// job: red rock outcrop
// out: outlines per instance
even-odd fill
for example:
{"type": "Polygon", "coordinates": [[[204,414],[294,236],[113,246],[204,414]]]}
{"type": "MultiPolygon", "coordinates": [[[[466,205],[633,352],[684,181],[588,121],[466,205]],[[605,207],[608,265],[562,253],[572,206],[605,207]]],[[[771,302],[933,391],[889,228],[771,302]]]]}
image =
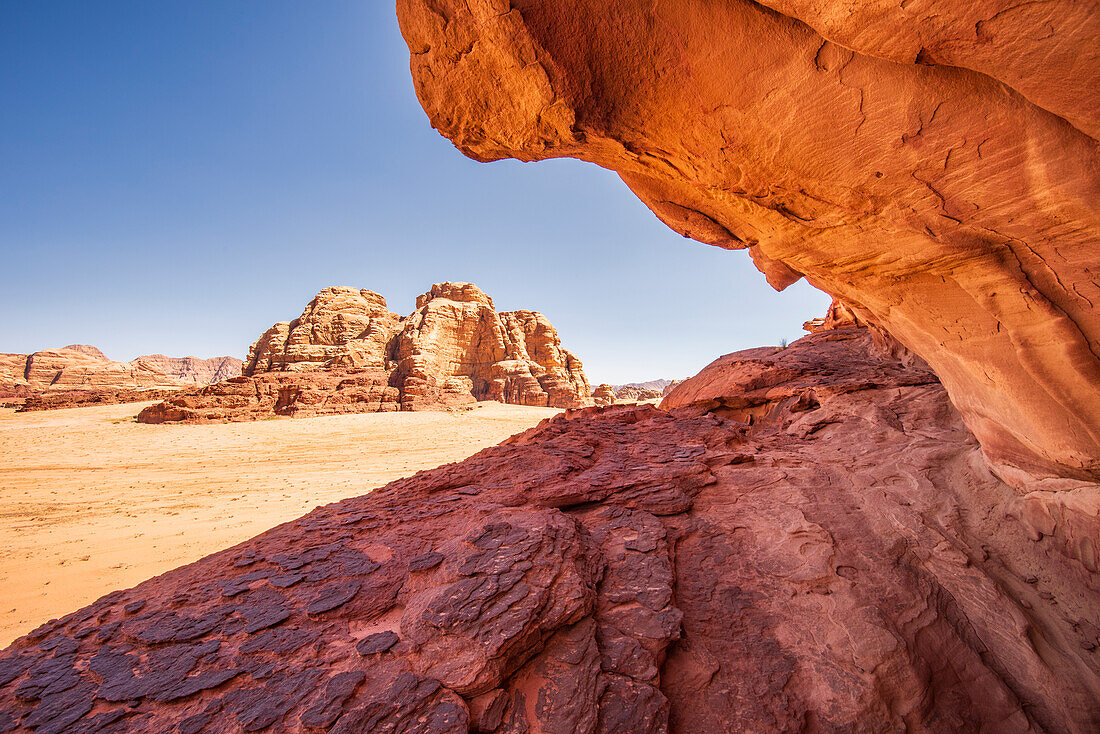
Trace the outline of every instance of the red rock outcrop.
{"type": "Polygon", "coordinates": [[[335,369],[315,372],[271,372],[238,377],[193,391],[185,391],[167,396],[162,402],[144,409],[138,415],[137,422],[155,424],[176,422],[193,423],[207,423],[260,420],[274,416],[306,416],[372,412],[388,412],[400,410],[400,390],[389,385],[389,374],[382,370],[358,369],[335,369]]]}
{"type": "Polygon", "coordinates": [[[88,390],[57,390],[45,392],[31,392],[21,401],[18,412],[27,412],[87,407],[151,401],[160,401],[170,398],[176,393],[178,389],[138,389],[132,390],[90,389],[88,390]]]}
{"type": "Polygon", "coordinates": [[[0,354],[0,397],[15,396],[27,398],[27,408],[36,410],[157,399],[169,391],[217,382],[240,374],[243,362],[230,356],[202,359],[191,357],[167,357],[163,355],[145,355],[126,363],[109,360],[98,348],[86,345],[70,345],[60,349],[42,350],[29,355],[17,354],[0,354]]]}
{"type": "Polygon", "coordinates": [[[397,0],[417,94],[434,127],[474,159],[577,157],[613,170],[665,223],[686,236],[729,249],[746,248],[771,283],[781,289],[803,276],[930,363],[991,461],[1032,474],[1100,480],[1100,280],[1095,276],[1100,259],[1100,94],[1100,14],[1093,3],[913,2],[824,3],[810,0],[677,0],[673,2],[547,0],[397,0]]]}
{"type": "Polygon", "coordinates": [[[417,474],[358,498],[329,505],[223,552],[106,597],[17,641],[0,656],[0,731],[70,732],[509,732],[1040,731],[1091,732],[1100,726],[1098,648],[1100,641],[1100,582],[1066,551],[1056,529],[1068,516],[1049,514],[1052,533],[1027,534],[1019,494],[989,472],[974,441],[931,371],[890,359],[864,328],[842,327],[808,336],[786,348],[722,361],[671,393],[686,407],[618,406],[565,413],[463,462],[417,474]]]}
{"type": "Polygon", "coordinates": [[[498,313],[491,298],[471,283],[439,283],[416,300],[416,310],[404,319],[389,311],[384,298],[375,292],[345,287],[323,289],[294,321],[276,323],[252,345],[244,370],[245,378],[177,395],[140,413],[139,422],[196,422],[253,420],[274,415],[310,415],[387,410],[425,410],[447,408],[482,400],[534,406],[579,407],[591,404],[590,391],[580,360],[562,346],[557,332],[543,314],[528,310],[498,313]]]}

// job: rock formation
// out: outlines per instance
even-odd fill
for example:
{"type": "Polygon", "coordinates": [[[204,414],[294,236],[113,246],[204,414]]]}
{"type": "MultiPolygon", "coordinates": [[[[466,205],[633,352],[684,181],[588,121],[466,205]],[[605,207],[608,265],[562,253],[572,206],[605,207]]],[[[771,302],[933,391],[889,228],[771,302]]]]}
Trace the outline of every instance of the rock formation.
{"type": "Polygon", "coordinates": [[[17,402],[18,412],[28,412],[109,405],[162,400],[172,397],[181,388],[171,389],[101,389],[60,390],[41,392],[29,391],[17,402]]]}
{"type": "Polygon", "coordinates": [[[275,323],[250,348],[244,371],[246,376],[275,371],[313,370],[335,368],[362,368],[387,369],[390,343],[401,328],[401,318],[388,310],[385,299],[377,293],[348,287],[329,287],[321,291],[306,307],[302,314],[295,321],[275,323]]]}
{"type": "Polygon", "coordinates": [[[172,423],[211,423],[260,420],[274,416],[300,417],[370,412],[388,412],[401,410],[400,389],[390,386],[390,374],[382,370],[358,369],[335,369],[309,372],[297,371],[260,373],[249,377],[242,376],[196,390],[184,391],[167,396],[162,402],[144,409],[138,415],[138,422],[151,424],[172,423]]]}
{"type": "Polygon", "coordinates": [[[172,396],[164,403],[142,411],[138,421],[151,423],[249,420],[276,415],[304,416],[336,413],[439,409],[485,400],[533,406],[578,407],[590,404],[590,389],[580,361],[562,346],[556,330],[542,314],[531,311],[497,312],[491,298],[471,283],[441,283],[416,299],[416,311],[404,319],[388,310],[384,297],[374,292],[345,287],[326,288],[315,297],[296,320],[274,324],[251,347],[242,379],[172,396]]]}
{"type": "Polygon", "coordinates": [[[975,442],[929,368],[893,359],[865,328],[848,326],[814,333],[782,350],[770,348],[725,357],[669,394],[670,413],[645,405],[567,412],[463,462],[423,472],[358,498],[329,505],[223,552],[106,597],[17,641],[0,656],[0,731],[54,732],[218,732],[229,731],[629,733],[752,731],[1095,731],[1099,724],[1100,585],[1096,574],[1067,552],[1064,529],[1075,527],[1069,515],[1045,516],[988,471],[975,442]]]}
{"type": "Polygon", "coordinates": [[[668,379],[661,378],[661,379],[650,380],[643,382],[628,383],[614,386],[614,390],[618,391],[624,388],[633,387],[645,390],[655,391],[659,393],[663,391],[668,385],[677,381],[668,379]]]}
{"type": "Polygon", "coordinates": [[[600,406],[605,406],[612,405],[615,400],[615,393],[613,385],[602,383],[594,389],[592,395],[595,405],[600,406]]]}
{"type": "Polygon", "coordinates": [[[1094,3],[910,2],[824,3],[805,0],[676,0],[672,2],[516,1],[397,0],[417,94],[434,127],[475,160],[575,157],[612,169],[665,223],[686,236],[729,249],[746,248],[774,286],[782,288],[802,277],[840,299],[867,321],[877,324],[932,365],[987,455],[1007,477],[1017,473],[1100,480],[1100,278],[1096,277],[1100,247],[1100,43],[1100,16],[1094,3]]]}
{"type": "Polygon", "coordinates": [[[632,385],[626,385],[619,388],[615,391],[615,397],[617,401],[632,402],[642,402],[655,399],[662,397],[662,393],[658,390],[642,388],[632,385]]]}
{"type": "Polygon", "coordinates": [[[556,331],[546,318],[537,312],[519,311],[497,314],[492,299],[471,283],[442,283],[417,298],[415,311],[407,318],[393,345],[397,381],[402,386],[402,403],[410,409],[478,400],[495,400],[507,403],[556,407],[581,407],[591,391],[579,360],[562,347],[556,331]]]}
{"type": "Polygon", "coordinates": [[[145,355],[126,363],[109,360],[98,348],[86,345],[70,345],[59,349],[44,350],[29,354],[0,354],[0,397],[16,397],[27,400],[32,409],[79,406],[85,404],[106,404],[159,398],[169,391],[217,382],[241,374],[242,360],[230,357],[203,359],[192,357],[175,358],[162,355],[145,355]]]}

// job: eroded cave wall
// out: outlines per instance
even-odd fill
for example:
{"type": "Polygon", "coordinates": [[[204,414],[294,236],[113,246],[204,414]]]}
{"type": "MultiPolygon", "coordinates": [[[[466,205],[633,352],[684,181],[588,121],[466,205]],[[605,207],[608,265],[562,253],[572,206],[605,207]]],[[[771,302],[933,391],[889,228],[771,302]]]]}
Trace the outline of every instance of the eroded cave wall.
{"type": "Polygon", "coordinates": [[[730,249],[746,248],[773,285],[782,288],[803,276],[885,329],[932,365],[993,464],[1039,475],[1100,479],[1100,288],[1095,274],[1100,260],[1100,149],[1097,142],[1098,14],[1094,4],[1063,1],[1017,5],[999,2],[865,3],[854,11],[845,2],[704,0],[598,2],[594,0],[397,0],[417,93],[434,126],[474,159],[576,157],[614,170],[662,221],[685,236],[730,249]]]}

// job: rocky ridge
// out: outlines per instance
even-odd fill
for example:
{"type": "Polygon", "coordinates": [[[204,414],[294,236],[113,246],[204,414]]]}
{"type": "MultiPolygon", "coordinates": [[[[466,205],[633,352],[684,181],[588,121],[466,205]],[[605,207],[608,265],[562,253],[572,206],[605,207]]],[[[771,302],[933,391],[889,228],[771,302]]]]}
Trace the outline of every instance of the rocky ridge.
{"type": "Polygon", "coordinates": [[[17,641],[0,656],[0,730],[49,732],[282,731],[380,732],[633,732],[857,730],[1087,732],[1100,725],[1097,706],[1100,590],[1095,572],[1066,549],[1062,527],[1073,522],[1063,513],[1047,528],[1019,494],[988,471],[977,446],[930,369],[893,356],[862,326],[822,330],[788,346],[731,354],[669,394],[669,411],[641,405],[570,411],[463,462],[423,472],[358,498],[329,505],[223,552],[102,599],[17,641]]]}
{"type": "Polygon", "coordinates": [[[275,323],[251,346],[242,378],[173,396],[139,414],[139,421],[149,423],[253,420],[274,415],[301,416],[356,412],[440,409],[486,400],[533,406],[578,407],[591,404],[590,389],[580,361],[562,346],[556,330],[541,313],[526,310],[498,313],[491,298],[472,283],[441,283],[417,298],[415,311],[405,318],[389,311],[384,298],[375,292],[346,287],[324,288],[294,321],[275,323]]]}
{"type": "Polygon", "coordinates": [[[42,350],[31,354],[0,354],[0,398],[24,403],[28,409],[45,409],[157,399],[174,390],[214,383],[240,374],[243,363],[238,359],[230,357],[203,359],[192,357],[167,357],[163,355],[143,355],[129,362],[119,362],[108,359],[99,349],[88,345],[70,345],[59,349],[42,350]]]}

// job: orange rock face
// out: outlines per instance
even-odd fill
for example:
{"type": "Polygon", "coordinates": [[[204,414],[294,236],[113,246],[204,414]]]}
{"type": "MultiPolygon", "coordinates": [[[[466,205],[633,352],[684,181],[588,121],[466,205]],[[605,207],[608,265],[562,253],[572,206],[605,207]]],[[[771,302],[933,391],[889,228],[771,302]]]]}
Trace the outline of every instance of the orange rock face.
{"type": "Polygon", "coordinates": [[[329,505],[223,552],[102,599],[15,642],[0,655],[0,731],[60,732],[399,731],[430,733],[897,731],[1092,732],[1099,726],[1097,649],[1100,641],[1100,582],[1065,549],[1075,530],[1067,503],[1020,495],[989,472],[973,439],[930,369],[889,357],[865,328],[845,326],[810,335],[785,349],[769,348],[724,358],[670,392],[671,413],[645,405],[571,411],[466,460],[401,480],[364,496],[329,505]]]}
{"type": "Polygon", "coordinates": [[[557,407],[582,407],[591,391],[580,361],[562,346],[556,331],[542,314],[530,311],[497,313],[492,300],[472,283],[442,283],[417,299],[415,312],[407,318],[393,348],[397,380],[402,387],[402,403],[411,409],[445,403],[493,400],[516,404],[557,407]]]}
{"type": "Polygon", "coordinates": [[[308,304],[302,314],[295,321],[276,323],[251,346],[244,370],[246,376],[275,371],[313,370],[332,368],[364,368],[387,369],[389,343],[401,327],[401,317],[389,311],[383,297],[370,291],[344,287],[331,287],[323,290],[308,304]]]}
{"type": "Polygon", "coordinates": [[[0,396],[17,395],[28,398],[30,409],[73,407],[84,404],[105,404],[152,399],[167,391],[209,384],[240,375],[242,366],[241,360],[230,357],[203,359],[192,357],[173,358],[162,355],[145,355],[126,363],[109,360],[98,348],[86,345],[71,345],[60,349],[44,350],[29,355],[13,354],[0,354],[0,396]]]}
{"type": "Polygon", "coordinates": [[[864,320],[881,326],[932,366],[991,461],[1032,474],[1100,479],[1100,280],[1096,276],[1100,247],[1100,94],[1100,15],[1091,4],[1059,0],[1041,3],[824,3],[813,0],[626,2],[397,0],[417,93],[434,126],[474,159],[578,157],[613,170],[665,223],[687,236],[728,249],[746,248],[773,285],[782,288],[801,277],[839,298],[864,320]]]}
{"type": "Polygon", "coordinates": [[[139,414],[139,421],[152,423],[255,420],[273,415],[307,416],[335,413],[438,409],[486,400],[533,406],[580,407],[591,404],[589,386],[579,359],[563,347],[555,329],[543,315],[534,311],[497,312],[491,298],[471,283],[441,283],[417,298],[415,312],[403,318],[389,311],[384,298],[375,292],[344,287],[327,287],[316,296],[296,320],[274,324],[251,346],[242,379],[178,395],[139,414]]]}

